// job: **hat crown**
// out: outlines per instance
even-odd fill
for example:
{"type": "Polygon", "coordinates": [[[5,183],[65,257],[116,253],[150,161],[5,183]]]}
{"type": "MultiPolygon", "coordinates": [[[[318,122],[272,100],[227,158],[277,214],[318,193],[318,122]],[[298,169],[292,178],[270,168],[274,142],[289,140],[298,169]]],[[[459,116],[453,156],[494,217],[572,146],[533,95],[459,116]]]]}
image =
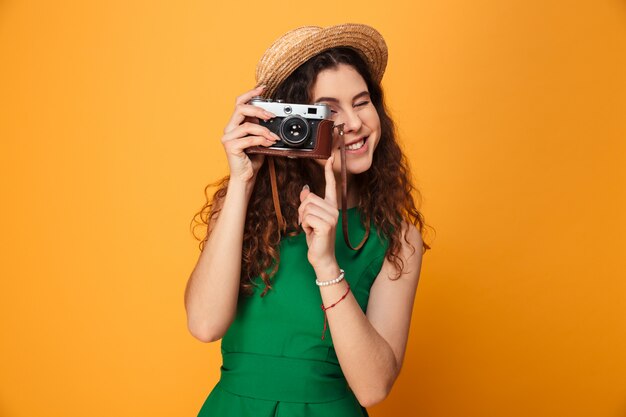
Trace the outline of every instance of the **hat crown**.
{"type": "Polygon", "coordinates": [[[294,47],[308,38],[318,33],[323,28],[316,26],[302,26],[289,31],[284,34],[273,42],[271,46],[266,51],[257,64],[256,71],[257,80],[261,78],[271,67],[272,62],[276,55],[289,49],[294,47]]]}
{"type": "Polygon", "coordinates": [[[386,44],[381,34],[372,27],[362,24],[342,24],[324,28],[317,26],[303,26],[290,30],[273,42],[260,59],[256,67],[256,78],[257,84],[267,84],[264,95],[268,97],[272,97],[277,87],[281,83],[302,64],[319,53],[334,47],[349,47],[357,51],[366,62],[375,81],[380,82],[385,71],[388,54],[386,44]]]}

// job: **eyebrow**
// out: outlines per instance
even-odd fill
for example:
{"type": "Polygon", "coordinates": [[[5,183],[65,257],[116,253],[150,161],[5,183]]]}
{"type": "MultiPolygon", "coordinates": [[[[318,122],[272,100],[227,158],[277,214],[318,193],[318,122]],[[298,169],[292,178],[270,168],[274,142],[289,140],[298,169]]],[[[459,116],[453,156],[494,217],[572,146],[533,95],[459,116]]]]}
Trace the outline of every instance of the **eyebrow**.
{"type": "MultiPolygon", "coordinates": [[[[325,101],[337,103],[340,101],[336,98],[332,97],[321,97],[317,99],[313,102],[320,102],[325,101]]],[[[362,91],[353,97],[353,101],[364,96],[369,96],[369,92],[367,91],[362,91]]]]}

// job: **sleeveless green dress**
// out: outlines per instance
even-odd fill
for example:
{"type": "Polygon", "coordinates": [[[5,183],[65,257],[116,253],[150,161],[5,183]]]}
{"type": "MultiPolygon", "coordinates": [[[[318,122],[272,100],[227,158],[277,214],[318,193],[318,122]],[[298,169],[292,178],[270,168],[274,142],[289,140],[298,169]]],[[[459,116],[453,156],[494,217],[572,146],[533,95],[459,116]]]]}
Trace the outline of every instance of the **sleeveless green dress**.
{"type": "MultiPolygon", "coordinates": [[[[259,285],[252,297],[239,296],[236,317],[221,341],[222,364],[220,379],[208,396],[199,412],[198,417],[336,417],[357,417],[368,416],[366,409],[360,405],[347,383],[340,367],[332,341],[332,328],[327,329],[323,340],[324,313],[321,308],[322,300],[319,288],[315,283],[316,276],[307,259],[308,248],[304,232],[296,236],[282,238],[279,248],[281,254],[279,268],[271,283],[273,287],[262,299],[259,295],[265,286],[259,285]]],[[[371,287],[382,266],[388,243],[377,231],[372,223],[369,239],[359,251],[353,251],[345,243],[342,231],[342,219],[340,215],[336,231],[336,258],[361,309],[366,311],[371,287]]],[[[347,209],[350,240],[353,244],[359,243],[365,234],[358,207],[347,209]]]]}

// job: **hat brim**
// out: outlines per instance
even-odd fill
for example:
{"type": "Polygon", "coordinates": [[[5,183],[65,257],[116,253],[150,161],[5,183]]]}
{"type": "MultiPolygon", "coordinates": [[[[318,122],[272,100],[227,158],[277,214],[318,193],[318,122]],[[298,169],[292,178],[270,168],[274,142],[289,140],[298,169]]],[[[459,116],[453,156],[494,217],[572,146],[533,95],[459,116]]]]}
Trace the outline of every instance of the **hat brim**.
{"type": "Polygon", "coordinates": [[[274,42],[266,51],[259,61],[256,68],[256,75],[257,85],[266,85],[263,95],[268,98],[272,98],[278,86],[301,65],[314,56],[328,49],[336,47],[348,47],[353,49],[364,59],[370,70],[372,78],[377,82],[381,82],[387,63],[388,53],[386,44],[381,34],[372,27],[362,24],[341,24],[324,28],[313,26],[306,26],[294,29],[286,33],[274,42]]]}

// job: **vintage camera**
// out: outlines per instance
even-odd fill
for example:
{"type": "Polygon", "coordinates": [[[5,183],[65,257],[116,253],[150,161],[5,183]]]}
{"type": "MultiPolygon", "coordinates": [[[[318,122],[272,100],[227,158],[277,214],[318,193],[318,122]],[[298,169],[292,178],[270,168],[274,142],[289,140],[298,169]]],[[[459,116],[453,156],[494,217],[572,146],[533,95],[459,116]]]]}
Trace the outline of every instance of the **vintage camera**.
{"type": "Polygon", "coordinates": [[[279,136],[279,140],[273,145],[269,147],[263,146],[256,146],[247,148],[246,153],[261,153],[295,158],[300,157],[308,158],[327,159],[331,153],[333,123],[330,119],[330,108],[325,104],[318,103],[314,104],[299,104],[285,103],[281,100],[274,101],[256,95],[249,104],[260,107],[276,115],[276,117],[266,121],[259,118],[259,124],[266,127],[279,136]]]}

